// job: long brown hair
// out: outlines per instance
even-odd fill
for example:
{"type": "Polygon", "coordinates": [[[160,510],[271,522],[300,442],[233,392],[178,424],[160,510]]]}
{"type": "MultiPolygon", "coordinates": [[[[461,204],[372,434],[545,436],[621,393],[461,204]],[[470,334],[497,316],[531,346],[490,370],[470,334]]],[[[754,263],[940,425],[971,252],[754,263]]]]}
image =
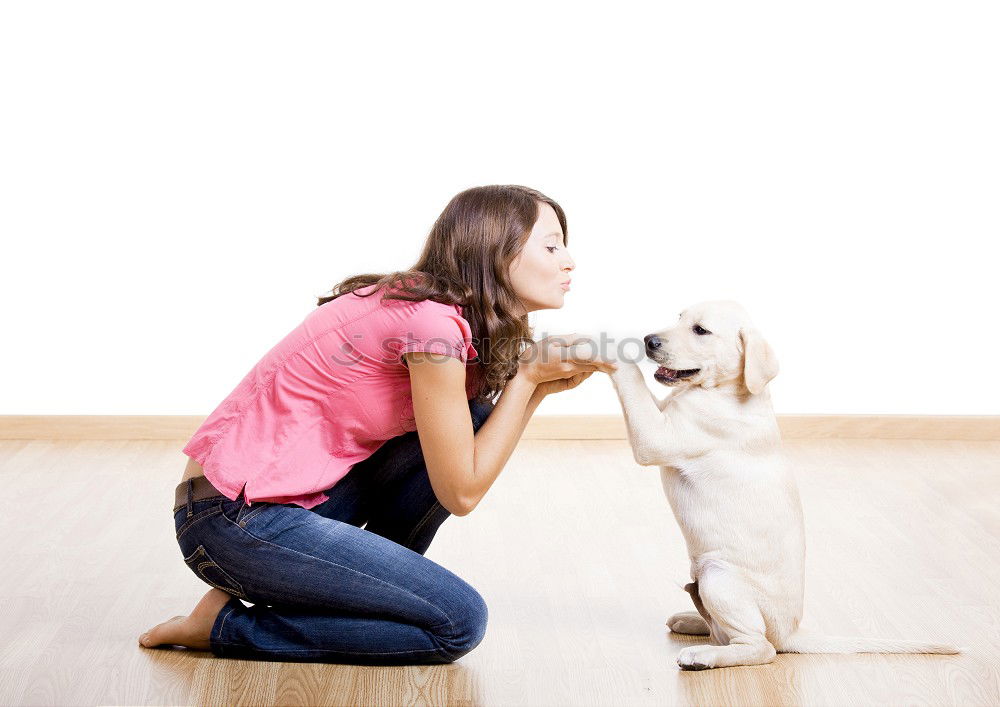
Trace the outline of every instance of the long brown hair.
{"type": "Polygon", "coordinates": [[[411,268],[386,274],[360,274],[348,278],[331,288],[332,295],[318,298],[318,306],[363,287],[376,284],[369,296],[388,284],[381,298],[411,301],[429,300],[463,306],[463,315],[470,325],[481,371],[479,377],[477,398],[492,400],[517,373],[519,356],[533,338],[527,315],[517,316],[518,299],[509,279],[509,266],[523,248],[537,219],[540,203],[553,207],[568,243],[566,218],[563,209],[553,200],[536,190],[518,185],[490,185],[467,189],[454,196],[432,226],[421,255],[411,268]]]}

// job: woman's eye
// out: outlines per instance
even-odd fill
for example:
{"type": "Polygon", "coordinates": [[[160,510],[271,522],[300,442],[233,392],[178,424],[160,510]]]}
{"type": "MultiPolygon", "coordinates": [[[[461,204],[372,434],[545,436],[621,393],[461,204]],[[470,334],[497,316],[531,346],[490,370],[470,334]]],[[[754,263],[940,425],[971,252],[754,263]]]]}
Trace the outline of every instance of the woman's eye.
{"type": "Polygon", "coordinates": [[[701,326],[697,324],[693,326],[693,330],[696,334],[701,335],[706,335],[711,334],[711,332],[702,328],[701,326]]]}
{"type": "Polygon", "coordinates": [[[549,250],[550,253],[553,252],[559,248],[556,246],[547,246],[546,249],[549,250]]]}

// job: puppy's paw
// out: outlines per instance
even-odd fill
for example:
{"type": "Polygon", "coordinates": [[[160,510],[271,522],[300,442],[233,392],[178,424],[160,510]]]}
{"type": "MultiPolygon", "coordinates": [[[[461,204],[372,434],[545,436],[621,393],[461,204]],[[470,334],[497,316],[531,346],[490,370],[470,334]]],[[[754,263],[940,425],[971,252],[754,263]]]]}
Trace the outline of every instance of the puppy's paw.
{"type": "Polygon", "coordinates": [[[638,381],[642,381],[643,377],[642,372],[637,363],[625,359],[615,358],[613,360],[616,367],[614,371],[609,374],[613,381],[618,382],[627,380],[638,381]]]}
{"type": "Polygon", "coordinates": [[[610,375],[616,372],[619,361],[615,355],[601,350],[598,341],[576,334],[574,339],[566,339],[569,343],[564,346],[564,354],[567,359],[577,363],[592,364],[600,371],[610,375]]]}
{"type": "Polygon", "coordinates": [[[716,647],[709,645],[688,646],[681,650],[677,658],[677,663],[682,670],[702,670],[716,667],[717,651],[716,647]]]}

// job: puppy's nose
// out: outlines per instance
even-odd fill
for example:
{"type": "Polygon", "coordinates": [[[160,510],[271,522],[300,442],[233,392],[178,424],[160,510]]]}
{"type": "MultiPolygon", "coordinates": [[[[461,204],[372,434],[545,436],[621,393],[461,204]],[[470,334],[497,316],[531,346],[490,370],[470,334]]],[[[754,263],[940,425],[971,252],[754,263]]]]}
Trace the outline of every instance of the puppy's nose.
{"type": "Polygon", "coordinates": [[[653,352],[661,346],[661,342],[659,338],[655,335],[648,335],[644,337],[645,345],[647,352],[653,352]]]}

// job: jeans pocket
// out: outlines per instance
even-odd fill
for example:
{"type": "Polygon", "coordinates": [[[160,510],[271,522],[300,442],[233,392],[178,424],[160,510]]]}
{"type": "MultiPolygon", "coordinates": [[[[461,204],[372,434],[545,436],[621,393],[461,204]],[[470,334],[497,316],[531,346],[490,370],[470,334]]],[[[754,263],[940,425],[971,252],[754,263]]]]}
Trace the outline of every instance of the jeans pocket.
{"type": "Polygon", "coordinates": [[[262,501],[258,501],[249,506],[245,504],[240,507],[233,521],[242,528],[245,528],[248,522],[262,511],[276,504],[262,501]]]}
{"type": "Polygon", "coordinates": [[[189,556],[184,558],[184,561],[193,572],[203,581],[211,586],[218,588],[242,599],[248,599],[241,584],[234,579],[213,561],[203,545],[199,545],[189,556]]]}
{"type": "Polygon", "coordinates": [[[187,517],[182,506],[175,514],[175,537],[179,542],[185,534],[196,524],[205,519],[213,516],[222,512],[222,505],[218,503],[207,508],[203,508],[194,513],[191,517],[187,517]]]}

